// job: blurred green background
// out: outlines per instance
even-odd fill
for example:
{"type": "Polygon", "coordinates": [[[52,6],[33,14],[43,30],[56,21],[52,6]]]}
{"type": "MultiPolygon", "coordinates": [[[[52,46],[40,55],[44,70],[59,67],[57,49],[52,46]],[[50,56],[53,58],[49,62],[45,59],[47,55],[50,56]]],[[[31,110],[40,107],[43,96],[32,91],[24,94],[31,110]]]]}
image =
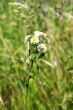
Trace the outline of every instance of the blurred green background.
{"type": "Polygon", "coordinates": [[[73,110],[73,0],[0,0],[0,110],[73,110]],[[46,55],[36,62],[34,64],[33,68],[30,66],[29,57],[26,52],[27,48],[27,44],[23,43],[26,36],[27,35],[32,33],[37,30],[47,33],[47,40],[51,42],[48,45],[48,51],[46,55]],[[35,78],[31,76],[35,75],[35,78]]]}

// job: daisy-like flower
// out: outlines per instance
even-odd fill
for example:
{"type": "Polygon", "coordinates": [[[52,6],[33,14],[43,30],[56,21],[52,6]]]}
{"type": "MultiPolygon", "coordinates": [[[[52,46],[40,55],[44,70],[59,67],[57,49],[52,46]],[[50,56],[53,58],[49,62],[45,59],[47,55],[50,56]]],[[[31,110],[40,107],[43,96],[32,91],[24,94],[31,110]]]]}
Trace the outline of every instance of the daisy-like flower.
{"type": "Polygon", "coordinates": [[[31,44],[35,44],[39,43],[39,38],[35,36],[33,36],[30,40],[31,44]]]}
{"type": "Polygon", "coordinates": [[[47,36],[44,32],[36,31],[35,30],[34,34],[36,37],[45,36],[43,37],[47,36]]]}
{"type": "Polygon", "coordinates": [[[46,44],[41,43],[41,45],[40,43],[37,47],[37,49],[39,53],[45,53],[47,51],[47,47],[46,44]]]}

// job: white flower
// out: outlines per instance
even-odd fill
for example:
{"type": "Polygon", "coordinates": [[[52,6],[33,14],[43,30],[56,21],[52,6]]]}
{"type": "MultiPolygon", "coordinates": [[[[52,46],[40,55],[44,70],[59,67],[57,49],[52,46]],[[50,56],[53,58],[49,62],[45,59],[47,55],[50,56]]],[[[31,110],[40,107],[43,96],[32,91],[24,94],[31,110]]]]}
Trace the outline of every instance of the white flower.
{"type": "Polygon", "coordinates": [[[44,33],[39,31],[35,31],[34,34],[36,37],[43,36],[45,37],[47,35],[44,33]]]}
{"type": "Polygon", "coordinates": [[[33,44],[37,44],[39,42],[39,38],[35,36],[33,36],[30,40],[31,43],[33,44]]]}
{"type": "Polygon", "coordinates": [[[39,53],[45,53],[47,51],[47,47],[46,44],[41,43],[41,45],[40,43],[37,47],[37,49],[39,53]]]}

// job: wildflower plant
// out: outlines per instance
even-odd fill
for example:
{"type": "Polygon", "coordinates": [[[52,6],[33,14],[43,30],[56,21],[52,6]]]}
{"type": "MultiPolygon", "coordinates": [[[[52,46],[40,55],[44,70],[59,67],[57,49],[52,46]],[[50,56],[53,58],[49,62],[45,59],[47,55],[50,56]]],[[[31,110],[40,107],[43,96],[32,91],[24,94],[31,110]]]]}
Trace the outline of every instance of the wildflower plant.
{"type": "Polygon", "coordinates": [[[29,78],[27,79],[26,90],[28,91],[26,91],[29,97],[29,99],[27,96],[27,101],[25,101],[29,103],[30,105],[27,105],[27,103],[26,104],[26,108],[28,109],[31,108],[31,105],[30,103],[32,99],[33,99],[35,94],[36,94],[36,82],[39,73],[39,69],[38,60],[44,56],[45,55],[48,49],[47,48],[47,42],[45,38],[46,37],[48,36],[44,33],[39,31],[36,31],[34,32],[30,35],[28,35],[25,37],[26,51],[26,55],[29,61],[28,60],[29,64],[28,68],[29,72],[29,76],[28,74],[29,78]],[[33,93],[34,90],[34,95],[33,93]],[[36,74],[37,72],[38,74],[36,74]],[[34,87],[33,85],[34,83],[34,87]],[[29,92],[30,90],[30,94],[29,92]]]}
{"type": "MultiPolygon", "coordinates": [[[[36,87],[36,83],[35,83],[38,77],[39,72],[39,64],[38,63],[39,59],[40,59],[46,54],[48,49],[47,46],[47,40],[44,38],[48,36],[43,32],[38,31],[34,31],[31,35],[28,35],[25,37],[26,49],[27,58],[29,59],[29,66],[30,64],[29,69],[29,74],[30,72],[29,77],[27,83],[28,87],[27,85],[27,90],[28,92],[26,93],[30,94],[29,91],[33,92],[31,93],[32,95],[34,90],[34,94],[36,94],[36,90],[34,89],[37,88],[33,86],[33,83],[36,87]],[[36,74],[37,72],[38,74],[36,74]]],[[[30,100],[35,96],[30,95],[30,100]]],[[[30,103],[28,99],[26,100],[30,103]]]]}

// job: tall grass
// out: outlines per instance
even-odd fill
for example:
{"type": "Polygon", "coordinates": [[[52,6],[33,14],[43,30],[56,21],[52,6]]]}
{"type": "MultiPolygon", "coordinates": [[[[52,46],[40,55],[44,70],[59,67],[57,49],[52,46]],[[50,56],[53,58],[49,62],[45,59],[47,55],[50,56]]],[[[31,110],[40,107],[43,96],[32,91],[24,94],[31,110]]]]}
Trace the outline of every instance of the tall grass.
{"type": "MultiPolygon", "coordinates": [[[[73,1],[71,0],[50,0],[0,0],[0,110],[73,110],[73,7],[72,5],[73,1]],[[28,47],[27,43],[24,42],[25,37],[30,34],[32,34],[32,33],[37,30],[47,33],[47,37],[46,38],[48,42],[48,50],[46,54],[38,60],[37,58],[36,62],[34,58],[33,66],[31,61],[27,52],[28,47]]],[[[33,56],[31,56],[31,60],[33,56]]]]}

